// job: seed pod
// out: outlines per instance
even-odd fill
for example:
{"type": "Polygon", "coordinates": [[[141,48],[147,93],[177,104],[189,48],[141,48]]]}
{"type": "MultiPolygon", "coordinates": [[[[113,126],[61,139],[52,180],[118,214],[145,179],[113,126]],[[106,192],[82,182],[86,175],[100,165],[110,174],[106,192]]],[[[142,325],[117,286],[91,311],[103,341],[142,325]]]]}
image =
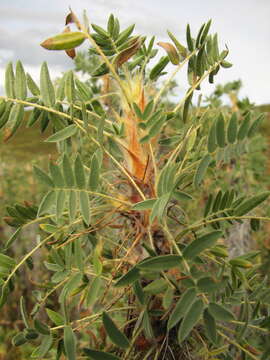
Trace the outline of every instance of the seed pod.
{"type": "Polygon", "coordinates": [[[244,268],[251,268],[253,266],[252,263],[244,259],[238,258],[234,258],[236,259],[232,259],[228,262],[233,266],[244,268]]]}
{"type": "Polygon", "coordinates": [[[41,44],[42,47],[48,50],[69,50],[77,47],[83,43],[86,38],[85,34],[81,32],[68,32],[60,34],[59,34],[53,37],[47,39],[43,42],[41,44]]]}

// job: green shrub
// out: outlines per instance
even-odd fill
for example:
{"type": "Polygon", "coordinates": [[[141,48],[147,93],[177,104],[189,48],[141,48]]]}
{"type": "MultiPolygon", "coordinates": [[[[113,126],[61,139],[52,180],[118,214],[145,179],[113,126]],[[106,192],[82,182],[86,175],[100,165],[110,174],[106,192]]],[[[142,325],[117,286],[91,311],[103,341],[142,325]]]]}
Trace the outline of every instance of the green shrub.
{"type": "Polygon", "coordinates": [[[62,353],[69,360],[81,358],[100,359],[267,359],[270,351],[268,346],[270,293],[268,276],[261,275],[260,251],[252,251],[233,258],[229,257],[226,239],[232,225],[249,220],[253,231],[258,231],[261,221],[269,218],[256,216],[255,209],[269,197],[269,190],[250,194],[233,180],[237,178],[246,183],[238,173],[242,158],[246,156],[249,144],[263,117],[246,108],[232,112],[229,107],[192,106],[192,97],[206,78],[212,84],[219,70],[232,66],[226,59],[229,50],[219,51],[217,34],[210,35],[210,21],[202,25],[196,37],[192,36],[189,24],[186,31],[187,45],[182,45],[169,31],[170,42],[157,43],[165,53],[158,59],[155,38],[133,35],[134,25],[122,30],[116,17],[110,15],[106,29],[88,22],[86,15],[82,24],[71,11],[65,23],[75,23],[78,31],[68,31],[45,40],[41,45],[50,50],[62,50],[75,57],[75,47],[86,41],[90,42],[90,53],[97,65],[87,82],[81,82],[73,71],[68,72],[53,86],[47,65],[42,63],[39,86],[25,72],[20,61],[16,65],[15,74],[11,63],[7,65],[5,82],[6,92],[0,103],[1,121],[6,142],[16,133],[22,123],[25,109],[33,109],[27,125],[39,124],[42,133],[50,125],[54,131],[45,141],[57,144],[59,155],[56,161],[51,160],[47,168],[33,167],[34,174],[47,190],[39,203],[16,204],[7,207],[6,222],[16,230],[3,247],[0,256],[1,306],[8,302],[20,281],[24,281],[21,270],[26,264],[29,277],[38,270],[40,277],[32,294],[37,303],[31,309],[27,306],[28,298],[21,297],[19,308],[25,326],[13,339],[14,347],[30,343],[34,348],[31,358],[61,359],[62,353]],[[39,224],[37,241],[22,258],[10,257],[10,249],[16,246],[18,232],[34,223],[39,224]],[[177,104],[164,96],[178,72],[186,66],[189,88],[177,104]],[[167,69],[172,69],[172,76],[160,82],[167,69]],[[41,257],[34,256],[43,248],[41,257]]]}

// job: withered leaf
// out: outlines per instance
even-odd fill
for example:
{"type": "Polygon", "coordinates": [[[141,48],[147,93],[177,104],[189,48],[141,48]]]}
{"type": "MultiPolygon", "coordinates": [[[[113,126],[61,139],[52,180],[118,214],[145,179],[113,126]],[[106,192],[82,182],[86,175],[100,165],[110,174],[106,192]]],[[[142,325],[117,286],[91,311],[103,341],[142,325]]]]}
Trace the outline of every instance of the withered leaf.
{"type": "Polygon", "coordinates": [[[115,59],[115,65],[117,68],[119,67],[126,62],[138,51],[141,46],[141,39],[140,37],[135,37],[131,43],[131,46],[130,46],[119,53],[115,59]]]}
{"type": "Polygon", "coordinates": [[[180,59],[179,55],[174,45],[171,44],[166,42],[160,42],[156,44],[160,46],[167,52],[167,53],[172,64],[177,65],[179,64],[180,60],[180,59]]]}
{"type": "Polygon", "coordinates": [[[67,25],[71,23],[75,23],[78,29],[81,30],[81,25],[77,17],[70,8],[70,12],[66,17],[65,25],[67,25]]]}

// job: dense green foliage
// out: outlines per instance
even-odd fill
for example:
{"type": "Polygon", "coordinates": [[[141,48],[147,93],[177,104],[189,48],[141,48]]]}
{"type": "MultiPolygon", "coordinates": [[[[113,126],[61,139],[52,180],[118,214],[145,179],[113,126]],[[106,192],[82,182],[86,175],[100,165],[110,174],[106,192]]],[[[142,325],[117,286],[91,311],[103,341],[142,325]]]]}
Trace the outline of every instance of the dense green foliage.
{"type": "Polygon", "coordinates": [[[33,165],[33,174],[42,186],[31,200],[7,205],[4,219],[15,231],[1,248],[0,261],[1,308],[7,304],[25,280],[32,283],[32,293],[20,297],[18,308],[23,325],[12,339],[14,347],[32,348],[31,358],[40,359],[164,359],[267,359],[269,355],[269,318],[270,302],[269,279],[261,252],[252,250],[232,256],[228,239],[233,227],[247,222],[252,236],[259,230],[262,220],[269,220],[258,206],[265,204],[270,192],[259,188],[254,180],[260,176],[252,171],[250,151],[258,145],[257,131],[264,117],[247,101],[237,102],[235,98],[240,82],[217,88],[204,105],[193,106],[192,99],[205,79],[213,83],[218,72],[231,66],[227,60],[228,48],[220,52],[217,34],[210,35],[211,20],[201,26],[197,36],[193,37],[189,24],[186,31],[186,47],[169,31],[170,43],[157,43],[167,55],[158,58],[154,38],[133,35],[134,25],[121,31],[118,19],[110,15],[106,29],[89,23],[85,14],[82,24],[72,12],[66,18],[66,24],[75,24],[78,28],[47,39],[41,45],[50,50],[62,50],[75,57],[75,48],[85,41],[90,41],[89,55],[76,58],[76,69],[90,75],[84,82],[71,70],[53,85],[46,62],[41,65],[40,84],[36,84],[20,63],[7,65],[5,81],[6,96],[1,98],[0,123],[5,141],[10,141],[23,124],[25,110],[31,110],[26,126],[39,126],[42,134],[47,129],[53,129],[44,141],[57,144],[58,157],[50,160],[48,166],[33,165]],[[176,73],[186,67],[189,86],[184,96],[175,104],[169,95],[176,73]],[[22,255],[15,252],[22,231],[34,225],[36,237],[22,255]],[[232,107],[222,105],[219,98],[222,93],[230,94],[232,107]],[[172,75],[161,81],[171,65],[172,75]]]}

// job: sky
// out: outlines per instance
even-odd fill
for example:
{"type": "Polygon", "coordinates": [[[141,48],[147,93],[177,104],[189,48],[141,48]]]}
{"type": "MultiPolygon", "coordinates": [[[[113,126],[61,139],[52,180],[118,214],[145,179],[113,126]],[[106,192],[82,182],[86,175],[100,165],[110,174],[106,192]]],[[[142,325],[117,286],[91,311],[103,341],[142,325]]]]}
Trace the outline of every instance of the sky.
{"type": "MultiPolygon", "coordinates": [[[[54,52],[43,49],[39,44],[47,38],[63,31],[65,18],[70,7],[80,18],[84,9],[87,11],[90,21],[99,25],[103,26],[111,13],[118,17],[123,28],[136,22],[136,33],[150,36],[155,35],[158,41],[169,41],[166,32],[169,28],[180,41],[185,42],[185,34],[186,24],[190,23],[194,35],[197,33],[202,23],[212,18],[212,32],[218,32],[221,44],[228,46],[230,53],[227,60],[233,63],[233,67],[219,72],[215,82],[223,84],[229,81],[241,79],[244,84],[240,94],[242,98],[248,96],[251,102],[258,104],[270,103],[270,23],[269,19],[270,11],[270,0],[165,0],[92,0],[1,0],[0,5],[0,94],[3,94],[4,72],[7,62],[21,60],[26,70],[38,81],[40,66],[45,59],[48,63],[52,79],[74,66],[72,62],[63,52],[54,52]]],[[[208,84],[202,87],[203,94],[209,94],[214,88],[208,84]]],[[[183,89],[181,83],[183,78],[179,77],[180,93],[183,89]]],[[[159,49],[159,55],[164,55],[163,50],[159,49]]]]}

